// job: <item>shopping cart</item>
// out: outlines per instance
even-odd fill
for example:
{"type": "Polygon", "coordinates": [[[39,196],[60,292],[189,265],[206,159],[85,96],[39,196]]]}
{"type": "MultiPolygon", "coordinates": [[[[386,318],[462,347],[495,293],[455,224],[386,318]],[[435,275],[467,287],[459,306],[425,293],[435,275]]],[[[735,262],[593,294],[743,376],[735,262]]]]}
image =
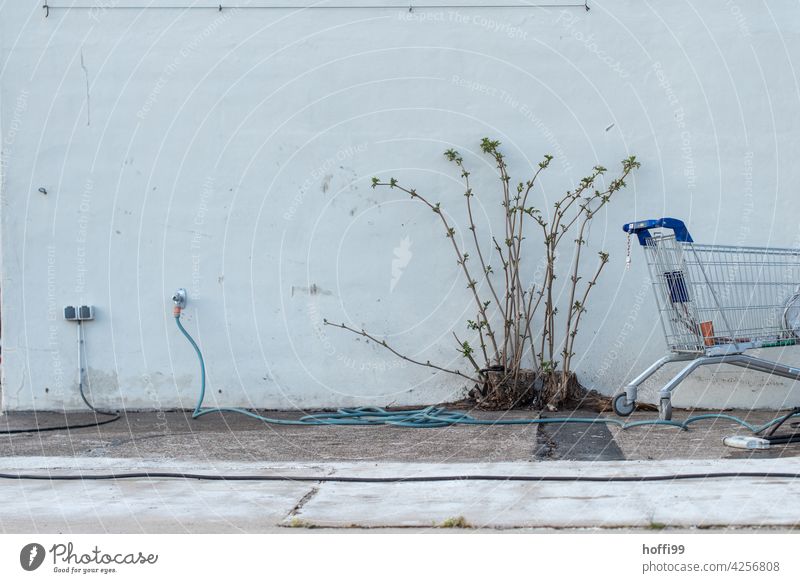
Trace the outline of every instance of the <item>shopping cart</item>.
{"type": "Polygon", "coordinates": [[[661,419],[668,420],[672,417],[671,394],[684,379],[700,366],[729,364],[800,381],[800,369],[744,354],[746,350],[794,345],[800,341],[800,250],[759,247],[748,247],[695,244],[683,221],[670,218],[627,223],[623,228],[629,236],[636,235],[646,257],[663,330],[670,353],[654,363],[632,381],[613,400],[614,411],[621,416],[630,415],[635,408],[638,387],[667,363],[689,361],[659,392],[659,413],[661,419]]]}

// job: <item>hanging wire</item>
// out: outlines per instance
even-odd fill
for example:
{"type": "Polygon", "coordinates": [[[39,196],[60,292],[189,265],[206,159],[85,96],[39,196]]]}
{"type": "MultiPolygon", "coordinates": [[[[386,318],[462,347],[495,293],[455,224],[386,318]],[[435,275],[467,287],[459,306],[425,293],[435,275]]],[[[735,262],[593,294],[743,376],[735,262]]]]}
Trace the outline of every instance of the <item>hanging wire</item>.
{"type": "Polygon", "coordinates": [[[415,9],[481,9],[486,8],[509,9],[532,8],[583,8],[588,12],[590,8],[587,1],[583,3],[565,4],[546,3],[538,4],[435,4],[405,5],[377,5],[373,4],[353,5],[336,5],[314,4],[294,6],[290,5],[224,5],[220,4],[208,5],[135,5],[67,5],[63,6],[49,5],[46,1],[42,7],[45,11],[45,18],[49,17],[51,10],[100,10],[104,11],[115,10],[151,10],[155,9],[164,10],[215,10],[221,12],[223,8],[239,10],[249,9],[258,10],[289,10],[376,9],[407,10],[411,12],[415,9]]]}

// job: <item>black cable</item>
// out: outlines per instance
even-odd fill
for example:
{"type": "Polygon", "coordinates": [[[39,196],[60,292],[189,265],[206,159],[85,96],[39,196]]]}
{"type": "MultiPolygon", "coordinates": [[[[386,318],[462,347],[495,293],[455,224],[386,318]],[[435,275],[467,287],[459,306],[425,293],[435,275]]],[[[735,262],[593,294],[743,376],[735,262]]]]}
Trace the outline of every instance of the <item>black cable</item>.
{"type": "Polygon", "coordinates": [[[96,427],[111,423],[120,419],[122,415],[118,412],[112,412],[99,409],[92,405],[85,394],[83,380],[83,346],[84,342],[82,332],[81,322],[79,319],[78,324],[79,358],[79,393],[84,403],[95,415],[95,421],[86,423],[74,424],[68,424],[59,426],[28,428],[0,430],[0,435],[6,435],[28,433],[38,433],[51,431],[68,430],[96,427]],[[97,419],[97,415],[109,416],[112,418],[101,421],[97,419]]]}
{"type": "MultiPolygon", "coordinates": [[[[787,433],[777,434],[777,430],[785,424],[790,419],[800,413],[800,408],[796,407],[784,416],[778,419],[777,422],[770,426],[768,431],[763,435],[763,439],[769,442],[770,445],[786,445],[796,443],[800,443],[800,432],[787,433]]],[[[761,431],[756,432],[756,435],[768,428],[764,427],[761,431]]],[[[796,428],[794,423],[790,423],[790,427],[796,428]]]]}
{"type": "Polygon", "coordinates": [[[36,433],[52,431],[80,429],[83,428],[97,427],[119,420],[122,416],[118,413],[109,413],[98,411],[97,413],[105,415],[112,415],[114,418],[103,420],[96,420],[91,422],[76,424],[69,424],[60,426],[12,429],[0,430],[0,435],[4,435],[28,433],[36,433]]]}
{"type": "Polygon", "coordinates": [[[781,434],[768,437],[764,438],[769,442],[770,445],[786,445],[796,443],[800,443],[800,433],[793,433],[789,434],[781,434]]]}
{"type": "Polygon", "coordinates": [[[799,413],[800,413],[800,408],[796,407],[779,420],[776,424],[773,425],[770,429],[765,435],[766,439],[772,437],[781,426],[788,420],[799,413]]]}
{"type": "Polygon", "coordinates": [[[206,481],[295,482],[383,483],[409,483],[432,482],[471,481],[540,482],[650,482],[684,480],[734,478],[762,478],[795,479],[800,478],[799,473],[766,472],[727,472],[637,476],[542,476],[520,475],[483,475],[477,474],[438,476],[387,477],[326,476],[244,475],[225,475],[164,472],[131,472],[129,473],[94,474],[18,474],[0,473],[0,479],[54,481],[103,480],[171,478],[201,480],[206,481]]]}

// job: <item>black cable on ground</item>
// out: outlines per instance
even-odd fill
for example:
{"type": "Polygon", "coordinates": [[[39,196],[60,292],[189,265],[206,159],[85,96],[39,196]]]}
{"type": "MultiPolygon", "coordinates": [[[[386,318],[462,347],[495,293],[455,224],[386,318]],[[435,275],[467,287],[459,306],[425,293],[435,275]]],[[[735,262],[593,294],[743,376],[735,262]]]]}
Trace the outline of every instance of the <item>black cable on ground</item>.
{"type": "MultiPolygon", "coordinates": [[[[800,413],[800,408],[797,407],[782,417],[777,420],[777,421],[770,429],[765,435],[765,437],[769,437],[774,435],[779,428],[787,421],[794,416],[800,413]]],[[[761,430],[766,429],[766,426],[761,430]]],[[[756,433],[760,433],[760,431],[756,433]]]]}
{"type": "Polygon", "coordinates": [[[26,428],[0,430],[0,435],[4,435],[28,433],[39,433],[51,431],[69,430],[85,428],[98,427],[119,420],[122,416],[118,413],[109,413],[101,411],[96,411],[97,414],[107,415],[111,415],[113,418],[102,420],[96,419],[95,421],[85,423],[46,427],[26,428]]]}
{"type": "Polygon", "coordinates": [[[79,356],[79,393],[81,398],[85,404],[95,415],[95,421],[91,422],[47,427],[25,428],[0,430],[0,435],[7,435],[29,433],[39,433],[53,431],[68,430],[97,427],[111,423],[120,419],[122,415],[118,412],[112,412],[99,409],[92,405],[85,394],[83,380],[83,368],[82,351],[81,349],[83,341],[81,322],[78,322],[79,356]],[[112,418],[102,420],[97,419],[97,415],[107,416],[112,418]]]}
{"type": "Polygon", "coordinates": [[[286,482],[329,482],[352,483],[409,483],[432,482],[482,481],[528,482],[652,482],[686,480],[697,480],[731,478],[760,478],[793,479],[800,478],[799,473],[767,472],[719,472],[676,474],[641,476],[555,476],[515,475],[483,475],[477,474],[434,476],[388,477],[323,476],[247,475],[229,475],[168,472],[127,472],[125,473],[95,474],[18,474],[0,473],[0,479],[54,481],[143,479],[167,479],[172,478],[211,481],[286,482]]]}
{"type": "MultiPolygon", "coordinates": [[[[791,418],[800,413],[800,408],[796,407],[782,418],[774,425],[770,429],[770,430],[762,436],[772,444],[782,444],[795,443],[800,441],[800,433],[776,434],[777,430],[791,418]]],[[[792,427],[794,424],[790,424],[792,427]]]]}

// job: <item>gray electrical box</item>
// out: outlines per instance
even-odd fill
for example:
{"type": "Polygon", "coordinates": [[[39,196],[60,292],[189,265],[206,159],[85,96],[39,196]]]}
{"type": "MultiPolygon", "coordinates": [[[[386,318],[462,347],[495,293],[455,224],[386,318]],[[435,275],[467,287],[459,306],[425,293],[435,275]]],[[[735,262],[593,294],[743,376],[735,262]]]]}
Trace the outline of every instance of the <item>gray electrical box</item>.
{"type": "Polygon", "coordinates": [[[82,305],[77,308],[78,316],[78,320],[94,320],[94,311],[93,306],[86,305],[82,305]]]}
{"type": "Polygon", "coordinates": [[[64,318],[68,321],[77,321],[94,320],[94,308],[90,305],[83,305],[79,306],[64,306],[64,318]]]}

